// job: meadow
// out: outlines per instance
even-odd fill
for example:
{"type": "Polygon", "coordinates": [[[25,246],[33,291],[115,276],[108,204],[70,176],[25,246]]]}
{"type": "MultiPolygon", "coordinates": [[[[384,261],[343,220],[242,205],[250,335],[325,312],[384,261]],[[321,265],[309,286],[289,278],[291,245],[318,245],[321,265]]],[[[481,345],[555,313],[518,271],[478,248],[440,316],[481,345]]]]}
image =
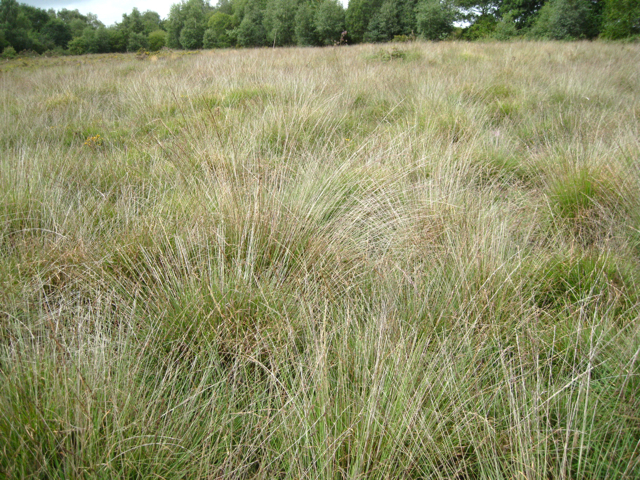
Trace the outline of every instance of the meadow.
{"type": "Polygon", "coordinates": [[[640,468],[640,44],[600,43],[420,43],[163,53],[154,56],[112,55],[9,60],[0,64],[0,474],[1,478],[329,479],[635,479],[640,468]]]}

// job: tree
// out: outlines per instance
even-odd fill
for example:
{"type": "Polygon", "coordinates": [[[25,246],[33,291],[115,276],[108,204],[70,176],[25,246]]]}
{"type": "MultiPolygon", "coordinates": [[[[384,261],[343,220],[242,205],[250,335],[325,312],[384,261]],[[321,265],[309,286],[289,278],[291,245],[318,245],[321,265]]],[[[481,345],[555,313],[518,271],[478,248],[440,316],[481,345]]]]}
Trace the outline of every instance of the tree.
{"type": "Polygon", "coordinates": [[[11,20],[4,23],[3,28],[5,35],[6,41],[12,45],[18,52],[31,49],[33,48],[33,41],[29,34],[32,27],[28,17],[18,8],[16,16],[11,6],[7,6],[7,10],[3,9],[2,13],[6,13],[5,18],[11,20]]]}
{"type": "Polygon", "coordinates": [[[593,38],[599,34],[600,14],[596,5],[589,0],[549,0],[540,10],[530,32],[531,37],[546,38],[560,40],[566,40],[584,38],[593,38]]]}
{"type": "Polygon", "coordinates": [[[171,6],[167,24],[167,31],[168,35],[167,40],[167,45],[171,48],[177,49],[181,48],[180,39],[180,35],[184,24],[185,16],[181,4],[174,4],[171,6]]]}
{"type": "Polygon", "coordinates": [[[220,0],[216,6],[215,9],[216,12],[223,13],[231,16],[234,12],[233,11],[233,6],[231,1],[229,0],[220,0]]]}
{"type": "Polygon", "coordinates": [[[84,29],[88,27],[88,23],[84,20],[77,18],[73,18],[68,24],[71,30],[73,38],[78,37],[83,35],[84,29]]]}
{"type": "Polygon", "coordinates": [[[0,0],[0,24],[4,24],[4,28],[12,28],[15,26],[19,11],[19,5],[16,0],[0,0]]]}
{"type": "Polygon", "coordinates": [[[415,9],[418,0],[398,0],[398,16],[400,31],[399,33],[405,35],[410,35],[415,33],[417,26],[416,22],[415,9]]]}
{"type": "Polygon", "coordinates": [[[518,31],[515,23],[513,13],[506,13],[502,18],[495,26],[494,36],[497,40],[504,41],[512,39],[518,35],[518,31]]]}
{"type": "Polygon", "coordinates": [[[148,37],[143,32],[137,33],[138,32],[133,32],[129,34],[127,42],[127,52],[136,52],[142,49],[147,49],[149,46],[148,41],[148,37]]]}
{"type": "Polygon", "coordinates": [[[340,40],[342,32],[345,30],[345,13],[341,4],[336,0],[323,0],[318,7],[315,13],[314,19],[314,23],[320,44],[331,45],[340,40]]]}
{"type": "Polygon", "coordinates": [[[397,2],[393,0],[385,0],[381,7],[371,20],[369,24],[365,35],[364,40],[368,42],[384,42],[392,40],[394,36],[401,33],[400,23],[398,18],[399,14],[396,4],[397,2]]]}
{"type": "Polygon", "coordinates": [[[202,48],[202,43],[204,34],[206,27],[206,14],[210,9],[209,5],[202,0],[189,0],[182,6],[183,24],[179,37],[180,47],[188,49],[197,49],[202,48]]]}
{"type": "Polygon", "coordinates": [[[70,27],[62,20],[58,18],[50,18],[48,22],[43,26],[42,33],[52,40],[56,46],[59,46],[63,48],[67,48],[68,43],[72,38],[72,33],[70,27]]]}
{"type": "Polygon", "coordinates": [[[296,6],[295,0],[269,0],[267,3],[263,21],[268,43],[274,45],[289,45],[294,43],[296,6]]]}
{"type": "Polygon", "coordinates": [[[81,55],[87,52],[88,45],[87,44],[87,40],[84,35],[83,35],[72,38],[68,45],[68,49],[71,54],[76,55],[81,55]]]}
{"type": "Polygon", "coordinates": [[[416,7],[416,12],[417,30],[421,37],[428,40],[442,40],[453,31],[453,24],[456,18],[456,13],[453,4],[448,0],[421,0],[416,7]]]}
{"type": "Polygon", "coordinates": [[[116,27],[111,27],[107,29],[109,37],[110,51],[113,52],[126,52],[127,42],[124,33],[116,27]]]}
{"type": "Polygon", "coordinates": [[[110,50],[110,37],[108,32],[105,27],[100,27],[91,33],[94,33],[87,38],[87,51],[90,53],[108,53],[110,50]]]}
{"type": "Polygon", "coordinates": [[[37,32],[41,32],[41,31],[44,26],[50,19],[49,14],[43,9],[24,4],[21,4],[19,7],[21,13],[23,13],[28,20],[31,28],[32,29],[37,32]]]}
{"type": "Polygon", "coordinates": [[[315,12],[310,3],[301,3],[298,8],[295,17],[295,26],[294,28],[296,44],[302,46],[313,46],[319,43],[315,28],[314,20],[315,12]]]}
{"type": "Polygon", "coordinates": [[[603,15],[603,24],[602,33],[604,38],[613,39],[620,39],[640,34],[640,0],[606,0],[603,15]]]}
{"type": "Polygon", "coordinates": [[[535,20],[537,14],[544,4],[546,0],[503,0],[498,11],[500,18],[507,14],[511,14],[515,25],[518,30],[529,28],[535,20]]]}
{"type": "Polygon", "coordinates": [[[350,0],[348,6],[345,17],[346,27],[350,37],[354,42],[358,43],[363,41],[371,20],[382,5],[383,0],[350,0]]]}
{"type": "Polygon", "coordinates": [[[143,22],[142,16],[139,10],[134,7],[130,14],[126,14],[126,13],[122,15],[122,20],[120,24],[121,29],[125,32],[125,36],[132,33],[143,33],[145,30],[145,25],[143,22]]]}
{"type": "Polygon", "coordinates": [[[141,21],[144,27],[144,34],[148,35],[156,31],[161,30],[161,20],[160,16],[157,12],[148,10],[141,14],[141,21]]]}
{"type": "Polygon", "coordinates": [[[181,31],[179,40],[182,48],[191,50],[198,49],[202,47],[203,32],[201,32],[198,26],[197,20],[194,18],[187,18],[181,31]]]}
{"type": "Polygon", "coordinates": [[[473,24],[466,29],[463,34],[463,38],[470,40],[475,40],[485,38],[489,38],[493,36],[498,22],[493,15],[483,15],[476,18],[473,24]]]}
{"type": "Polygon", "coordinates": [[[266,33],[263,24],[263,14],[257,2],[253,3],[248,3],[245,7],[245,14],[234,33],[237,39],[237,44],[244,47],[261,46],[266,45],[266,33]]]}
{"type": "Polygon", "coordinates": [[[455,0],[455,5],[465,11],[463,16],[466,20],[474,22],[480,17],[493,16],[494,18],[503,0],[455,0]]]}
{"type": "Polygon", "coordinates": [[[207,25],[208,27],[204,34],[203,43],[204,48],[226,48],[232,45],[231,39],[228,32],[234,28],[234,18],[229,14],[217,11],[210,17],[207,25]]]}

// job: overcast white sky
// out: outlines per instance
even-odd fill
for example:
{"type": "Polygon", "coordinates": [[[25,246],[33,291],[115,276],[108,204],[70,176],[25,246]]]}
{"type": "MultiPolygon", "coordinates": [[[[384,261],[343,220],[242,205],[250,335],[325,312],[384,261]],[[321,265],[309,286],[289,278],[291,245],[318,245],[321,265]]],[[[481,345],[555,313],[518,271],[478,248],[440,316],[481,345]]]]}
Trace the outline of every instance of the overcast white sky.
{"type": "MultiPolygon", "coordinates": [[[[178,0],[134,0],[133,2],[129,0],[110,0],[106,1],[102,0],[18,0],[18,2],[45,9],[53,8],[54,10],[58,11],[64,8],[71,10],[78,9],[82,14],[93,13],[97,15],[99,20],[107,26],[111,25],[122,20],[122,14],[130,12],[135,6],[142,12],[148,10],[152,10],[160,14],[161,18],[167,18],[171,5],[178,2],[178,0]]],[[[211,3],[216,4],[217,0],[211,3]]]]}
{"type": "MultiPolygon", "coordinates": [[[[156,11],[163,19],[168,16],[171,5],[175,3],[179,3],[179,0],[110,0],[106,1],[102,0],[18,0],[18,2],[45,9],[52,8],[57,11],[65,8],[71,10],[78,9],[82,14],[93,13],[97,15],[99,20],[107,26],[111,25],[122,20],[122,14],[130,12],[135,6],[142,12],[149,10],[156,11]]],[[[341,0],[344,6],[348,5],[348,0],[341,0]]],[[[217,0],[209,0],[212,5],[217,4],[217,0]]]]}

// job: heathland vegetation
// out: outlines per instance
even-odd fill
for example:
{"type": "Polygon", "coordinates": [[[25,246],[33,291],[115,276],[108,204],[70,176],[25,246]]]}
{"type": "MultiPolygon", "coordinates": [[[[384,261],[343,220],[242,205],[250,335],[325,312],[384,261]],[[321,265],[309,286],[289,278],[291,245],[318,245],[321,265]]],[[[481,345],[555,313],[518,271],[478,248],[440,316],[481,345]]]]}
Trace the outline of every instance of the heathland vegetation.
{"type": "Polygon", "coordinates": [[[118,54],[7,60],[0,67],[0,478],[237,478],[634,479],[640,470],[640,166],[640,45],[618,43],[420,43],[400,44],[161,53],[156,56],[118,54]]]}
{"type": "Polygon", "coordinates": [[[158,13],[151,11],[141,12],[135,8],[128,14],[123,14],[121,22],[107,27],[92,14],[84,15],[75,10],[48,11],[19,3],[15,0],[0,0],[0,50],[8,59],[20,52],[52,55],[94,53],[136,52],[142,49],[156,51],[165,46],[174,49],[204,49],[235,47],[284,46],[312,46],[369,42],[409,41],[417,37],[429,40],[457,39],[462,40],[496,39],[503,40],[519,38],[569,40],[598,38],[637,40],[640,35],[640,0],[349,0],[346,10],[338,0],[221,0],[213,7],[208,0],[188,0],[172,5],[168,18],[162,20],[158,13]]]}

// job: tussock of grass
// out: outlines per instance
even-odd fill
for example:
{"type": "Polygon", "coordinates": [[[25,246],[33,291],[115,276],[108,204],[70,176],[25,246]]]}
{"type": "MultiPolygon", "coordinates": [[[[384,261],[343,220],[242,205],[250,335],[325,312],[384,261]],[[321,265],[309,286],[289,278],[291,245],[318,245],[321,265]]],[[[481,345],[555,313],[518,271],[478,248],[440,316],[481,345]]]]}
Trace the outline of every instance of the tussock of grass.
{"type": "Polygon", "coordinates": [[[154,62],[123,55],[3,63],[0,127],[0,473],[8,478],[633,478],[638,469],[639,329],[638,99],[628,48],[593,43],[427,44],[316,49],[271,49],[160,55],[154,62]]]}

